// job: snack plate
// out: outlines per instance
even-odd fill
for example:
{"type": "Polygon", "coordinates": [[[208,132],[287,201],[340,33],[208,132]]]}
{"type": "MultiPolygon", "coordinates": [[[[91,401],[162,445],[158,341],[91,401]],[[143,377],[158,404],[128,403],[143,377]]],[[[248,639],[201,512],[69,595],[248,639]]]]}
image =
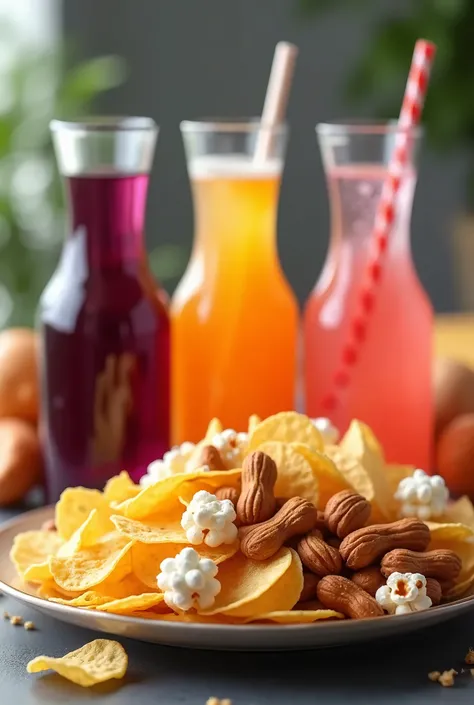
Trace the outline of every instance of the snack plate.
{"type": "Polygon", "coordinates": [[[226,625],[159,622],[60,605],[35,596],[34,591],[20,581],[9,559],[9,552],[15,535],[20,532],[38,529],[43,522],[54,517],[54,507],[47,507],[31,511],[0,525],[0,588],[4,593],[46,615],[77,626],[97,631],[159,644],[198,649],[233,650],[247,651],[264,650],[268,651],[324,648],[404,634],[443,622],[474,608],[474,596],[470,596],[442,606],[410,615],[381,617],[372,619],[323,622],[301,625],[226,625]]]}

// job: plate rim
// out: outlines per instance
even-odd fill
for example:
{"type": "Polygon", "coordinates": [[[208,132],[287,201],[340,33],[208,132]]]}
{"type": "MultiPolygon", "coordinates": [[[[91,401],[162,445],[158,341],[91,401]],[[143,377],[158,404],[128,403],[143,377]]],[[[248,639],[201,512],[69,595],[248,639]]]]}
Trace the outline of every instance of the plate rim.
{"type": "MultiPolygon", "coordinates": [[[[153,624],[166,626],[175,633],[205,632],[244,633],[260,633],[262,629],[275,631],[280,630],[284,633],[296,633],[323,629],[328,631],[332,630],[336,632],[344,624],[344,632],[351,623],[354,630],[361,625],[373,624],[376,628],[383,623],[392,624],[408,618],[417,620],[420,629],[432,620],[431,615],[442,612],[446,614],[453,611],[453,618],[459,610],[457,608],[471,603],[474,609],[474,595],[469,596],[441,605],[414,614],[398,615],[386,615],[378,617],[358,619],[323,620],[312,623],[298,624],[266,623],[234,624],[225,624],[198,622],[150,621],[139,617],[109,613],[98,610],[89,610],[78,607],[56,603],[26,592],[5,582],[0,577],[0,591],[9,596],[34,608],[42,610],[46,604],[48,612],[68,615],[73,615],[79,612],[83,615],[99,615],[111,622],[121,623],[126,622],[133,625],[153,624]]],[[[0,524],[0,537],[17,526],[22,524],[24,520],[44,515],[51,514],[54,510],[54,505],[47,505],[23,512],[5,521],[0,524]]],[[[383,627],[380,636],[384,632],[383,627]]]]}

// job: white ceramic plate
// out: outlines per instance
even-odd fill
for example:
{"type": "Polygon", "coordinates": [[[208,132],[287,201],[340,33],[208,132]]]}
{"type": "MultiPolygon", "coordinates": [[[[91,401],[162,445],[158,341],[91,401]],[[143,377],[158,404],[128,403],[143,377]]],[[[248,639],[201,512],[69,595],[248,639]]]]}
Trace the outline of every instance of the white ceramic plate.
{"type": "Polygon", "coordinates": [[[323,622],[307,625],[228,625],[176,623],[153,621],[86,610],[57,604],[38,597],[19,580],[9,559],[9,552],[15,535],[20,532],[37,529],[47,520],[53,518],[53,508],[49,507],[31,511],[0,525],[0,589],[9,596],[49,616],[74,625],[102,632],[160,644],[199,649],[234,650],[285,650],[329,647],[407,633],[440,623],[474,608],[474,597],[470,597],[420,613],[401,616],[389,616],[372,619],[323,622]]]}

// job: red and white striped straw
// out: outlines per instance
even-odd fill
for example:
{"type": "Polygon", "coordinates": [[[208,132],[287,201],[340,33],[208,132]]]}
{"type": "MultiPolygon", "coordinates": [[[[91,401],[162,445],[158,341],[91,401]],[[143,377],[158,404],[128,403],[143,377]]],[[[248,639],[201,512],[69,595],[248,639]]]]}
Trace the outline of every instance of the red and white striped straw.
{"type": "Polygon", "coordinates": [[[397,198],[403,175],[410,163],[413,143],[413,130],[420,122],[429,82],[430,74],[436,51],[436,45],[425,40],[417,40],[415,47],[399,118],[394,147],[388,167],[388,173],[383,187],[376,214],[370,253],[356,314],[350,324],[348,338],[343,345],[341,359],[333,379],[333,389],[323,400],[324,409],[329,413],[339,405],[339,396],[343,389],[349,385],[351,380],[350,368],[357,363],[361,345],[365,337],[370,315],[376,300],[376,286],[379,282],[382,274],[384,256],[396,217],[397,198]]]}

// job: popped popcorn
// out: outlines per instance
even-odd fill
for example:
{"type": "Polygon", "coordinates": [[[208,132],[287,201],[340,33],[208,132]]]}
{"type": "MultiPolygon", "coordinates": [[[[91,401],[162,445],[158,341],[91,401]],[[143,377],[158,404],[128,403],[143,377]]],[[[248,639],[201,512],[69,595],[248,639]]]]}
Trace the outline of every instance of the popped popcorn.
{"type": "Polygon", "coordinates": [[[237,432],[232,429],[227,429],[213,436],[211,443],[219,452],[224,462],[229,469],[240,468],[242,464],[243,459],[248,443],[248,434],[244,432],[237,432]]]}
{"type": "Polygon", "coordinates": [[[194,607],[201,609],[206,609],[214,605],[215,597],[220,591],[221,587],[220,583],[215,577],[218,571],[216,564],[210,558],[201,558],[197,552],[191,547],[186,547],[173,558],[166,558],[160,565],[160,572],[157,578],[158,588],[164,592],[164,602],[175,611],[187,611],[194,607]]]}
{"type": "Polygon", "coordinates": [[[449,499],[449,492],[442,477],[438,475],[430,476],[426,474],[422,469],[416,469],[412,476],[403,479],[399,484],[394,497],[401,502],[400,512],[403,517],[416,517],[423,521],[442,515],[445,512],[447,503],[449,499]]]}
{"type": "Polygon", "coordinates": [[[195,447],[195,443],[185,442],[179,446],[175,446],[168,451],[164,453],[163,458],[154,461],[147,467],[147,472],[140,480],[141,487],[148,487],[165,478],[178,473],[187,472],[186,464],[195,447]]]}
{"type": "Polygon", "coordinates": [[[236,514],[233,503],[228,499],[219,500],[216,496],[206,491],[202,490],[195,494],[182,516],[181,525],[186,532],[187,541],[194,545],[204,543],[208,546],[214,548],[224,544],[229,544],[234,542],[238,534],[238,530],[234,523],[236,514]]]}
{"type": "Polygon", "coordinates": [[[384,610],[390,614],[405,614],[425,610],[431,607],[432,603],[431,599],[426,595],[426,578],[422,574],[416,573],[404,573],[394,572],[387,580],[387,584],[378,589],[375,596],[376,601],[382,606],[384,610]]]}
{"type": "Polygon", "coordinates": [[[336,445],[340,437],[340,433],[337,427],[334,426],[329,418],[323,417],[312,418],[311,420],[316,429],[321,433],[325,445],[336,445]]]}

